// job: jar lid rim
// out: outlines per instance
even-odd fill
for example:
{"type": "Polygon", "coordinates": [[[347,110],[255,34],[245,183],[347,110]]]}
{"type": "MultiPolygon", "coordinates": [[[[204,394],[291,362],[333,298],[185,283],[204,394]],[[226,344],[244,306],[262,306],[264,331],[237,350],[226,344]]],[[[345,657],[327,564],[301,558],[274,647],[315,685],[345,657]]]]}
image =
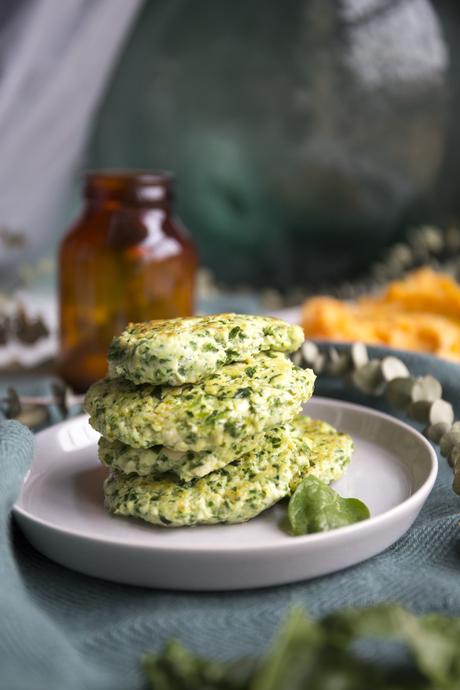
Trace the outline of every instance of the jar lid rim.
{"type": "Polygon", "coordinates": [[[174,174],[170,171],[166,170],[154,169],[104,168],[99,169],[89,169],[84,171],[83,176],[87,183],[99,179],[110,179],[114,181],[124,182],[134,181],[138,184],[155,185],[161,185],[170,184],[174,179],[174,174]]]}

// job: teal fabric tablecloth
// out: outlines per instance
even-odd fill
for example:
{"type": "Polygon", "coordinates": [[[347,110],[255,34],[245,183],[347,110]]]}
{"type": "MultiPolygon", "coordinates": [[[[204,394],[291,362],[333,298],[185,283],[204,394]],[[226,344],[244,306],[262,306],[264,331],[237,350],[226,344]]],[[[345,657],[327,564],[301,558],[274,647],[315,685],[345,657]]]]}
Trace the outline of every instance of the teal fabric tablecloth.
{"type": "MultiPolygon", "coordinates": [[[[460,535],[459,520],[460,498],[451,491],[452,472],[444,459],[440,458],[440,471],[434,490],[416,523],[400,541],[380,555],[347,570],[311,581],[267,589],[226,593],[181,593],[151,590],[119,585],[74,573],[50,561],[34,550],[7,517],[32,456],[33,437],[15,421],[0,424],[0,554],[0,690],[139,690],[145,686],[138,660],[145,650],[158,649],[172,636],[179,639],[189,648],[203,655],[227,658],[260,653],[266,649],[280,622],[292,605],[301,603],[316,617],[348,605],[363,606],[396,600],[416,612],[436,611],[460,616],[460,535]]],[[[456,417],[460,419],[460,366],[423,356],[399,353],[414,375],[431,373],[442,381],[445,397],[455,405],[456,417]]],[[[390,411],[383,400],[369,398],[344,388],[339,381],[320,377],[317,387],[318,394],[352,400],[390,411]]],[[[375,347],[370,354],[379,356],[383,352],[375,347]]]]}

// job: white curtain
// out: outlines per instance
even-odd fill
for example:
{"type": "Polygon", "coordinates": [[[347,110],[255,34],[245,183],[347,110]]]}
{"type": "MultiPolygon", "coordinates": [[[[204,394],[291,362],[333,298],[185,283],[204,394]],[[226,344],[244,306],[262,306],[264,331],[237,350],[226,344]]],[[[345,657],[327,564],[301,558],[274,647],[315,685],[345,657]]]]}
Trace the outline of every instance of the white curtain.
{"type": "Polygon", "coordinates": [[[12,271],[19,257],[32,256],[47,244],[54,246],[58,230],[56,221],[66,200],[71,181],[79,165],[91,122],[109,76],[143,0],[2,0],[0,11],[0,268],[1,272],[12,271]],[[25,249],[15,245],[14,237],[18,233],[25,235],[27,243],[25,249]]]}

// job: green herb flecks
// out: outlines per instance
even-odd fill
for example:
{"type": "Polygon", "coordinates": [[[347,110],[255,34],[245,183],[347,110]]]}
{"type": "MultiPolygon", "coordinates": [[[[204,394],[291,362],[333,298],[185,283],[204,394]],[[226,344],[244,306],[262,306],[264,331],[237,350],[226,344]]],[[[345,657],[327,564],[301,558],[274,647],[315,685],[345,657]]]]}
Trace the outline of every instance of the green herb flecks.
{"type": "Polygon", "coordinates": [[[249,387],[243,387],[239,389],[238,389],[236,393],[235,394],[235,398],[248,398],[251,394],[251,388],[249,387]]]}

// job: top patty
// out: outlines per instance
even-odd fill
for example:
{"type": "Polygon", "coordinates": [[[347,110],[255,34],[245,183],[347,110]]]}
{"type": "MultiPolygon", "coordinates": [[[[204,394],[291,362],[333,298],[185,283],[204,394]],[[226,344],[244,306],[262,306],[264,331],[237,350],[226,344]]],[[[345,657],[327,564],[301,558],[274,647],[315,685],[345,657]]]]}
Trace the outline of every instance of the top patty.
{"type": "Polygon", "coordinates": [[[271,352],[255,355],[250,363],[234,363],[225,366],[199,384],[176,387],[158,387],[147,384],[137,386],[123,379],[105,379],[93,384],[86,395],[85,404],[92,426],[110,441],[117,440],[133,447],[142,448],[160,444],[172,449],[199,451],[233,444],[235,439],[244,435],[251,436],[291,419],[300,411],[302,403],[312,396],[315,376],[311,370],[297,368],[284,354],[271,352]]]}
{"type": "Polygon", "coordinates": [[[153,321],[129,325],[120,336],[113,339],[109,352],[109,377],[125,377],[136,384],[143,383],[178,385],[197,382],[205,378],[227,363],[245,361],[255,354],[264,351],[294,352],[305,339],[301,328],[270,317],[229,314],[217,314],[206,316],[153,321]]]}

